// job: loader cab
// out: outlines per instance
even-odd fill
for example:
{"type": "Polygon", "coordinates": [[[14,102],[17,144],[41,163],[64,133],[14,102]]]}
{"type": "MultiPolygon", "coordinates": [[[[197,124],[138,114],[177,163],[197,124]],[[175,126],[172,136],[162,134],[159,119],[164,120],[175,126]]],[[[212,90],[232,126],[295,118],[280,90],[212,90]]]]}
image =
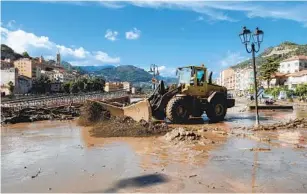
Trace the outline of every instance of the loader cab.
{"type": "Polygon", "coordinates": [[[198,67],[196,66],[189,66],[187,67],[182,67],[177,69],[178,83],[179,84],[191,85],[196,86],[204,86],[209,80],[209,83],[211,79],[208,80],[207,71],[207,69],[203,66],[198,67]]]}
{"type": "Polygon", "coordinates": [[[186,67],[182,67],[177,69],[178,83],[178,85],[182,85],[183,87],[182,91],[186,94],[196,96],[205,96],[207,95],[208,83],[210,80],[207,75],[207,69],[203,66],[188,66],[186,67]]]}

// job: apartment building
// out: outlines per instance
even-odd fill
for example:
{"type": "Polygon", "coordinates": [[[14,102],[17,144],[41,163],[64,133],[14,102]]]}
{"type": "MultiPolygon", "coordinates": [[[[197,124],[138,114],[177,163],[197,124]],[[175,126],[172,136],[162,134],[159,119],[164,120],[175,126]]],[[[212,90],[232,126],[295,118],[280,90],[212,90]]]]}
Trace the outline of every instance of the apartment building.
{"type": "Polygon", "coordinates": [[[238,91],[242,91],[242,92],[250,89],[251,85],[253,84],[253,80],[254,76],[253,73],[253,69],[249,67],[248,68],[238,69],[235,70],[235,90],[238,91]]]}
{"type": "Polygon", "coordinates": [[[12,82],[15,87],[13,92],[15,93],[17,91],[18,87],[18,69],[13,67],[14,68],[5,69],[1,69],[1,81],[0,85],[1,95],[3,96],[8,95],[10,94],[9,87],[9,82],[12,82]]]}
{"type": "Polygon", "coordinates": [[[234,90],[235,88],[235,72],[233,68],[229,68],[224,70],[220,73],[220,79],[221,85],[226,87],[229,90],[234,90]]]}
{"type": "Polygon", "coordinates": [[[278,71],[282,73],[293,73],[301,71],[307,69],[307,56],[293,56],[293,57],[286,59],[281,62],[280,61],[280,66],[278,71]]]}
{"type": "Polygon", "coordinates": [[[19,75],[22,75],[28,77],[32,79],[36,79],[40,78],[41,74],[41,64],[37,60],[25,58],[21,58],[21,59],[14,61],[14,67],[18,69],[19,75]]]}

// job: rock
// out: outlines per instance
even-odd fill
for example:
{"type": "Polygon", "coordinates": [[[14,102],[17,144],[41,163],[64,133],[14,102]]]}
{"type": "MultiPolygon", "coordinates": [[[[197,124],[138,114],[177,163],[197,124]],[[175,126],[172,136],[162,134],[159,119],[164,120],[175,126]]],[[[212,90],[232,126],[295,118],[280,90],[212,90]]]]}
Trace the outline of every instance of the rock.
{"type": "Polygon", "coordinates": [[[201,136],[197,133],[193,131],[189,131],[183,128],[176,128],[164,135],[164,139],[168,141],[182,141],[191,140],[189,141],[199,140],[201,136]]]}
{"type": "Polygon", "coordinates": [[[48,189],[49,191],[53,189],[51,188],[48,189]]]}
{"type": "Polygon", "coordinates": [[[251,148],[250,151],[269,151],[272,149],[268,148],[251,148]]]}
{"type": "Polygon", "coordinates": [[[198,175],[190,175],[189,178],[196,177],[198,175]]]}

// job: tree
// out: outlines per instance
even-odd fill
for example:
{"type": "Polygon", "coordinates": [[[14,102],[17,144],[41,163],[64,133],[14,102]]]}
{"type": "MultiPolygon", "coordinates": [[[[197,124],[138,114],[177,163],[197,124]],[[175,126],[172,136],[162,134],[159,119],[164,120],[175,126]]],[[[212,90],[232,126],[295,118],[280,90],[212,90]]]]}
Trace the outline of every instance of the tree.
{"type": "Polygon", "coordinates": [[[300,96],[300,97],[305,96],[307,95],[307,84],[306,83],[304,84],[300,84],[297,86],[295,92],[296,90],[296,94],[300,96]]]}
{"type": "Polygon", "coordinates": [[[23,52],[22,55],[26,58],[30,58],[29,53],[28,55],[27,51],[23,52]]]}
{"type": "Polygon", "coordinates": [[[85,82],[83,79],[81,80],[76,81],[76,83],[78,87],[79,91],[83,91],[84,93],[85,89],[85,82]]]}
{"type": "Polygon", "coordinates": [[[94,78],[93,81],[93,91],[104,91],[105,82],[106,81],[100,78],[94,78]]]}
{"type": "Polygon", "coordinates": [[[71,93],[78,93],[79,92],[79,88],[77,83],[76,82],[72,82],[70,86],[71,86],[70,89],[71,93]]]}
{"type": "Polygon", "coordinates": [[[62,85],[62,90],[66,93],[70,93],[70,89],[71,83],[69,82],[67,82],[62,85]]]}
{"type": "Polygon", "coordinates": [[[276,72],[277,72],[279,67],[279,63],[276,59],[272,58],[268,58],[265,62],[265,63],[261,65],[259,69],[260,73],[260,77],[267,82],[268,89],[270,87],[270,83],[272,79],[272,75],[276,72]]]}
{"type": "Polygon", "coordinates": [[[45,93],[50,92],[51,88],[51,80],[46,76],[42,75],[41,77],[35,80],[34,79],[33,85],[33,89],[32,87],[33,92],[38,93],[45,93]]]}
{"type": "Polygon", "coordinates": [[[14,93],[14,91],[15,87],[13,82],[11,81],[8,83],[10,94],[11,95],[15,94],[14,93]]]}

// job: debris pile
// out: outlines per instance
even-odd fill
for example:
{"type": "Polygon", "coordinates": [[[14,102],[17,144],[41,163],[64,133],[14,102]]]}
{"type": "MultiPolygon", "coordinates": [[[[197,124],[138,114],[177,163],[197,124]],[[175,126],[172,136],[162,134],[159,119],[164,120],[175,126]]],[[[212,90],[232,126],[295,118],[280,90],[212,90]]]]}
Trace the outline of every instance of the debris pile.
{"type": "Polygon", "coordinates": [[[108,111],[102,106],[98,103],[93,101],[87,101],[82,108],[80,117],[78,121],[79,124],[83,126],[89,126],[101,121],[109,120],[111,117],[111,115],[109,111],[108,111]]]}
{"type": "Polygon", "coordinates": [[[44,108],[34,107],[24,108],[18,111],[7,111],[3,112],[3,116],[1,119],[1,123],[7,124],[11,124],[23,122],[29,122],[45,120],[71,120],[75,117],[79,116],[80,112],[79,110],[80,106],[70,106],[68,107],[64,106],[60,106],[58,107],[48,108],[44,108]]]}
{"type": "Polygon", "coordinates": [[[307,128],[307,118],[302,118],[300,119],[298,118],[294,120],[290,120],[287,122],[283,123],[279,123],[267,125],[259,125],[261,126],[251,128],[251,130],[257,131],[258,130],[271,130],[288,129],[300,129],[307,128]]]}
{"type": "Polygon", "coordinates": [[[91,131],[90,131],[92,136],[99,137],[144,137],[148,136],[165,134],[168,130],[168,128],[167,124],[163,123],[149,123],[143,120],[139,122],[134,121],[132,118],[128,117],[112,117],[108,120],[104,120],[99,122],[94,125],[91,131]]]}
{"type": "Polygon", "coordinates": [[[80,117],[78,123],[83,126],[93,126],[90,132],[92,136],[97,137],[144,137],[148,136],[165,134],[168,130],[167,124],[163,123],[153,123],[142,120],[138,122],[129,117],[125,116],[119,117],[112,116],[109,111],[105,110],[99,103],[95,102],[87,102],[84,106],[80,117]]]}
{"type": "Polygon", "coordinates": [[[201,135],[199,134],[195,131],[191,131],[187,130],[184,128],[176,128],[164,135],[164,139],[168,141],[177,143],[178,142],[183,141],[194,142],[198,142],[199,139],[200,141],[201,135]]]}

